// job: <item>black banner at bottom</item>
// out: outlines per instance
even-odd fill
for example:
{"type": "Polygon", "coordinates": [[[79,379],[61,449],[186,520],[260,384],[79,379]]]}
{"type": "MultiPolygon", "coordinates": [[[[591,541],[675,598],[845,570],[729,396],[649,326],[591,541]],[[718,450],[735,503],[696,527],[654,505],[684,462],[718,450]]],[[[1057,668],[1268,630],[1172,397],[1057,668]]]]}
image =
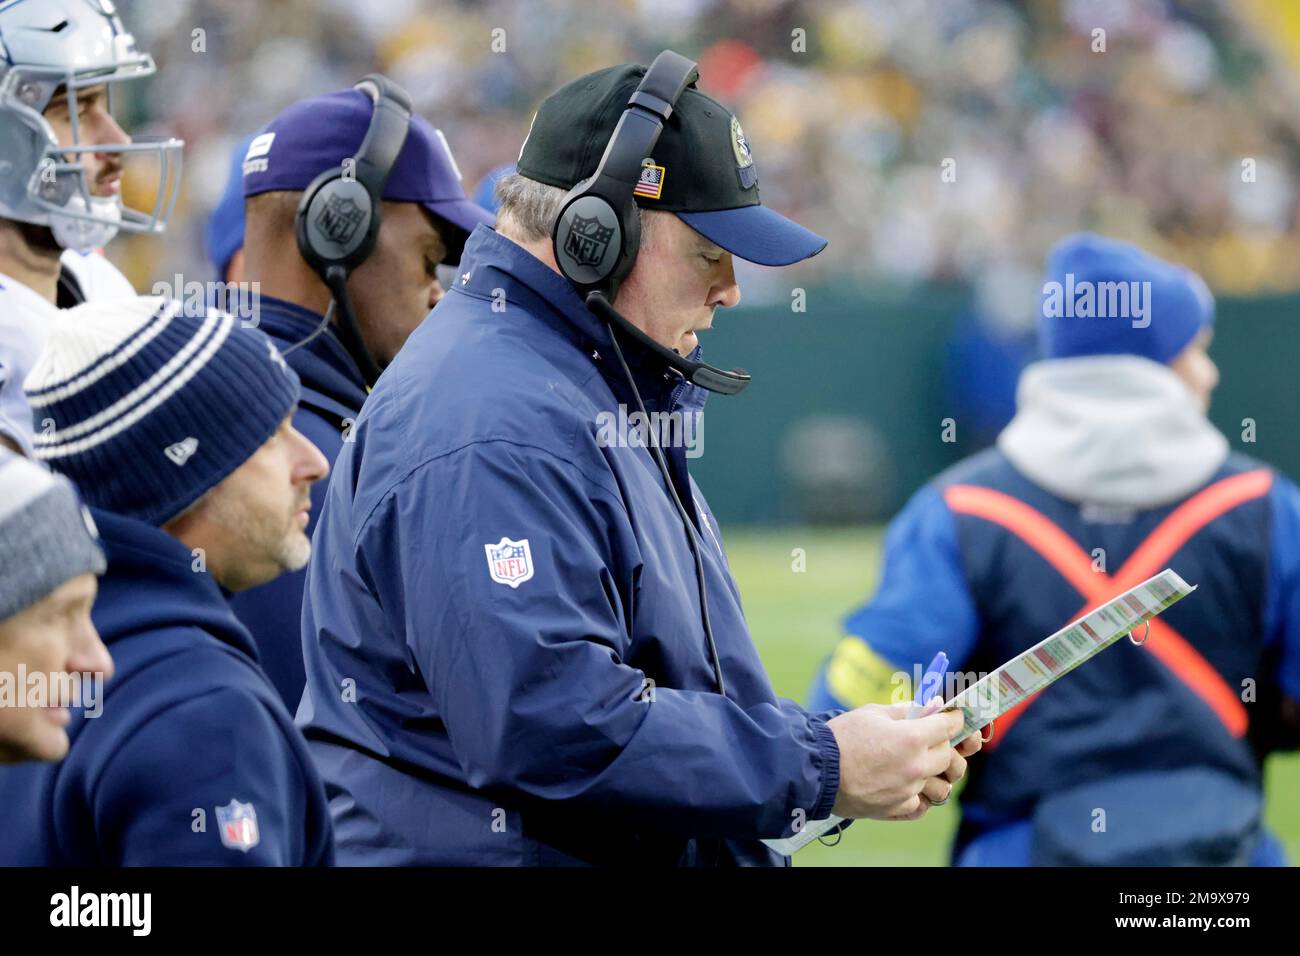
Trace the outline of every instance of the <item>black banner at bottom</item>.
{"type": "Polygon", "coordinates": [[[767,934],[779,928],[817,946],[823,933],[880,942],[996,945],[1059,942],[1096,934],[1195,933],[1225,943],[1241,933],[1288,930],[1298,905],[1296,870],[1122,869],[1103,870],[943,869],[814,869],[739,871],[668,871],[631,868],[611,871],[333,869],[329,870],[0,870],[0,925],[11,939],[77,933],[83,941],[121,942],[133,937],[208,944],[264,941],[271,932],[298,942],[390,941],[395,934],[425,933],[430,944],[466,936],[486,946],[519,932],[540,943],[539,933],[613,932],[629,946],[659,936],[663,942],[715,928],[725,939],[749,936],[770,944],[767,934]]]}

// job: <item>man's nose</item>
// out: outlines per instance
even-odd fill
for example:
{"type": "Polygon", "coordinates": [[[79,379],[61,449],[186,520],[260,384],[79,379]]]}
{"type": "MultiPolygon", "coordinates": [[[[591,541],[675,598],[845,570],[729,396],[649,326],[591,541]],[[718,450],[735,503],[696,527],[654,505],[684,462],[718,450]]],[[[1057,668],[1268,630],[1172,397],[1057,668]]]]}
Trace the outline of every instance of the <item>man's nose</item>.
{"type": "Polygon", "coordinates": [[[104,681],[109,679],[115,670],[111,655],[93,625],[88,618],[74,639],[66,665],[67,673],[102,673],[104,681]]]}
{"type": "MultiPolygon", "coordinates": [[[[87,140],[93,144],[112,145],[123,145],[131,143],[131,138],[106,110],[95,125],[95,129],[88,131],[92,134],[87,140]]],[[[104,159],[114,156],[120,158],[121,153],[96,153],[97,158],[104,159]]]]}
{"type": "Polygon", "coordinates": [[[733,307],[738,304],[741,298],[741,293],[734,272],[734,267],[731,256],[727,253],[724,276],[713,290],[710,305],[725,307],[733,307]]]}
{"type": "Polygon", "coordinates": [[[293,472],[295,483],[305,483],[309,485],[321,480],[328,476],[330,469],[329,461],[313,442],[301,433],[294,430],[293,434],[299,445],[295,468],[293,472]]]}

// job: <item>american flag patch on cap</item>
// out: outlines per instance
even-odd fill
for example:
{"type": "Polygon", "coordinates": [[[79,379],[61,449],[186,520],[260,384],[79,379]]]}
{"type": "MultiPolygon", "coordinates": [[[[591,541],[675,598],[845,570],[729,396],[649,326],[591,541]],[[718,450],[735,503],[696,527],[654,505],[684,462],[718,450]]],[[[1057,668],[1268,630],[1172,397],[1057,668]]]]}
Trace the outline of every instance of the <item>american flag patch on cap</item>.
{"type": "Polygon", "coordinates": [[[654,199],[660,199],[662,191],[665,173],[665,167],[656,165],[644,165],[641,170],[640,177],[633,191],[634,195],[654,199]]]}

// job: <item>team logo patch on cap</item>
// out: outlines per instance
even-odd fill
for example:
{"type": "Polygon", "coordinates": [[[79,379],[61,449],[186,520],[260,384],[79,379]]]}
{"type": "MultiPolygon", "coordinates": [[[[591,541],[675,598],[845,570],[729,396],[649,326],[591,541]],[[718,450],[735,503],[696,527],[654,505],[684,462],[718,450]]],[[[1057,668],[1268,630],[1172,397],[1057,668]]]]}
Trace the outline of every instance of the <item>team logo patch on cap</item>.
{"type": "Polygon", "coordinates": [[[484,544],[490,576],[493,581],[515,588],[533,577],[534,571],[528,538],[517,541],[503,537],[497,544],[484,544]]]}
{"type": "Polygon", "coordinates": [[[269,132],[257,136],[250,143],[242,164],[242,174],[247,176],[253,173],[264,172],[268,169],[269,161],[267,157],[276,136],[276,132],[269,132]]]}
{"type": "Polygon", "coordinates": [[[660,199],[663,187],[666,170],[663,166],[647,164],[642,167],[639,180],[633,191],[634,195],[652,199],[660,199]]]}
{"type": "Polygon", "coordinates": [[[742,188],[749,188],[755,185],[757,177],[749,144],[744,134],[738,119],[733,115],[730,122],[730,127],[732,146],[738,169],[738,173],[742,188]]]}
{"type": "Polygon", "coordinates": [[[233,797],[229,805],[215,807],[221,840],[224,846],[246,853],[261,842],[255,808],[251,803],[241,803],[233,797]]]}

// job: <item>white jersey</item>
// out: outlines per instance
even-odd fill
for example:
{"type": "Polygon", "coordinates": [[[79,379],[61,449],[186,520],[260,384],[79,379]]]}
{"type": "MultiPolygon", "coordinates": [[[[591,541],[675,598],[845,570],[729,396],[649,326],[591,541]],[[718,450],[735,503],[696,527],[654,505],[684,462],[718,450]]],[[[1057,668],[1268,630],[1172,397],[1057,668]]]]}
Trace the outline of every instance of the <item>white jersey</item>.
{"type": "MultiPolygon", "coordinates": [[[[0,273],[0,434],[14,441],[28,458],[33,456],[36,427],[23,388],[24,380],[36,363],[45,345],[49,326],[60,315],[57,308],[28,286],[0,273]]],[[[67,250],[61,256],[61,263],[74,276],[88,301],[135,296],[135,292],[121,272],[99,253],[94,252],[83,254],[67,250]]]]}
{"type": "Polygon", "coordinates": [[[25,455],[32,458],[35,433],[30,409],[23,390],[23,381],[34,366],[44,346],[49,326],[60,314],[55,306],[29,287],[0,273],[0,433],[15,441],[25,455]]]}
{"type": "Polygon", "coordinates": [[[77,281],[87,301],[93,301],[136,296],[136,292],[123,274],[103,255],[96,251],[82,253],[66,249],[61,256],[61,264],[77,281]]]}

